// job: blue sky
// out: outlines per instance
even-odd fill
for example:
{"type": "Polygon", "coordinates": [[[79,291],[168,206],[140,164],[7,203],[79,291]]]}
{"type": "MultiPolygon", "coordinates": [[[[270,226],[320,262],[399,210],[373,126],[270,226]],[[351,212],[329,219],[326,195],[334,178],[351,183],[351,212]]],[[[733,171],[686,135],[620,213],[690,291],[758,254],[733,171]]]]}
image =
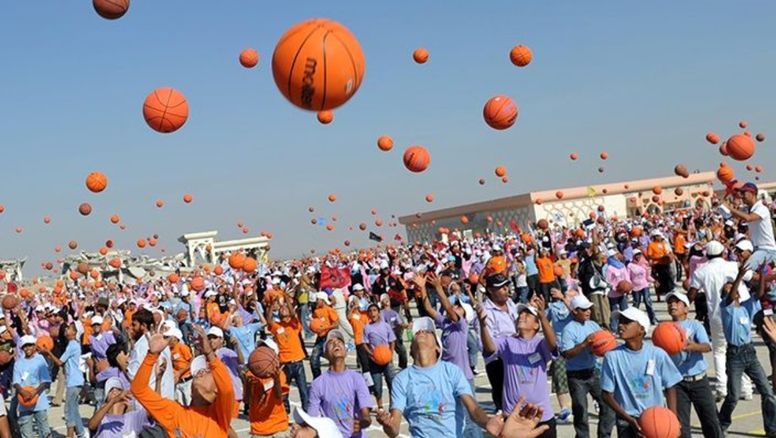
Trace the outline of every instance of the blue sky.
{"type": "MultiPolygon", "coordinates": [[[[133,250],[136,239],[159,233],[161,247],[173,253],[183,250],[176,237],[188,232],[218,229],[222,239],[243,237],[235,225],[242,220],[254,235],[263,229],[274,232],[273,255],[281,257],[340,246],[346,238],[356,246],[367,245],[366,234],[346,227],[373,220],[369,208],[377,208],[382,218],[541,189],[668,175],[679,161],[694,169],[713,169],[722,158],[703,136],[712,129],[724,138],[736,131],[739,119],[749,120],[751,132],[769,132],[776,92],[773,83],[776,4],[765,1],[618,2],[614,1],[365,2],[153,1],[135,0],[122,20],[106,21],[95,14],[89,0],[5,3],[0,14],[0,143],[4,148],[0,201],[7,209],[0,217],[0,257],[30,256],[29,274],[42,262],[55,260],[54,247],[75,238],[87,250],[96,250],[107,238],[133,250]],[[270,62],[274,45],[285,30],[297,22],[314,17],[328,17],[344,23],[359,39],[366,55],[366,74],[361,89],[327,126],[286,102],[274,86],[270,62]],[[159,86],[174,86],[189,99],[190,119],[179,132],[162,136],[146,127],[140,108],[147,93],[159,86]],[[507,131],[493,131],[481,120],[482,105],[497,93],[512,96],[521,108],[517,124],[507,131]],[[431,166],[424,174],[411,174],[402,167],[401,152],[410,144],[424,144],[433,156],[431,166]],[[515,68],[507,58],[514,44],[530,45],[535,61],[525,69],[515,68]],[[98,195],[87,192],[82,181],[94,169],[110,177],[109,189],[98,195]],[[258,69],[246,70],[236,60],[244,47],[256,47],[261,57],[258,69]],[[339,217],[334,233],[309,224],[310,217],[339,217]],[[390,153],[379,152],[374,142],[381,134],[391,134],[396,145],[390,153]],[[419,46],[430,50],[430,61],[423,66],[412,63],[411,52],[419,46]],[[510,183],[502,184],[492,173],[499,163],[509,168],[510,183]],[[85,218],[76,213],[80,202],[91,202],[95,212],[85,218]],[[605,174],[597,174],[599,151],[609,151],[605,174]],[[116,212],[128,228],[122,232],[107,219],[116,212]],[[194,204],[183,205],[183,192],[194,194],[194,204]],[[332,191],[340,198],[334,205],[325,200],[332,191]],[[168,203],[162,210],[153,206],[157,197],[168,203]],[[566,158],[571,151],[581,156],[574,164],[566,158]],[[424,202],[426,192],[435,194],[434,204],[424,202]],[[45,214],[53,217],[50,225],[42,224],[45,214]]],[[[767,139],[750,162],[765,166],[764,180],[770,180],[775,162],[767,139]]],[[[375,229],[390,238],[400,229],[375,229]]]]}

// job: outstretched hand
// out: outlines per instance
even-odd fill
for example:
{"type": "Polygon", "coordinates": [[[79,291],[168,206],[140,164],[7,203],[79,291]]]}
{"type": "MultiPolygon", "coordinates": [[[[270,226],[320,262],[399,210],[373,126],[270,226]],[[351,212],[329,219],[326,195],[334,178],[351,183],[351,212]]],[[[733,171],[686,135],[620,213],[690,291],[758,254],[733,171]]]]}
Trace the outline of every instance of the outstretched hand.
{"type": "Polygon", "coordinates": [[[153,354],[157,354],[162,352],[169,344],[170,340],[165,338],[161,333],[156,333],[150,337],[148,342],[149,348],[149,352],[153,354]]]}
{"type": "Polygon", "coordinates": [[[535,404],[525,404],[525,397],[521,397],[512,412],[507,418],[504,423],[501,432],[498,436],[500,438],[537,438],[550,428],[548,425],[538,426],[543,414],[543,408],[535,404]]]}

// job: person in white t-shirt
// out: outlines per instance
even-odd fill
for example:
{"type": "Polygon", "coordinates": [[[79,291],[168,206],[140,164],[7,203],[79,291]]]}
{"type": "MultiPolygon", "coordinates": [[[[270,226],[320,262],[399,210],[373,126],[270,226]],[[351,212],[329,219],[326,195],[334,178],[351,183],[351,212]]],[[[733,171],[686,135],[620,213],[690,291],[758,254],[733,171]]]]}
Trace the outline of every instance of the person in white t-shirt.
{"type": "Polygon", "coordinates": [[[747,222],[749,230],[750,238],[755,250],[746,263],[747,268],[751,270],[756,270],[764,263],[776,260],[776,240],[774,240],[774,234],[770,211],[766,205],[758,199],[758,189],[755,184],[748,182],[734,192],[740,197],[748,208],[748,212],[737,209],[731,205],[727,205],[732,215],[739,219],[747,222]]]}

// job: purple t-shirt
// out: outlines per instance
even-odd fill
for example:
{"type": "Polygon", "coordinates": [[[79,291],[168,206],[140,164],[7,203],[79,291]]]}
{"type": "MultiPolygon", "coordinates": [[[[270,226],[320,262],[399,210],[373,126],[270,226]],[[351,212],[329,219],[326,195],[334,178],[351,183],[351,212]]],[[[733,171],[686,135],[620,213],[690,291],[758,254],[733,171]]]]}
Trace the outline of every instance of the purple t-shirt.
{"type": "Polygon", "coordinates": [[[147,425],[150,425],[146,411],[143,409],[132,411],[122,415],[106,414],[103,418],[93,438],[121,438],[129,435],[134,436],[140,434],[147,425]]]}
{"type": "Polygon", "coordinates": [[[96,336],[92,335],[89,339],[92,352],[95,359],[106,359],[106,352],[109,346],[116,343],[116,340],[112,332],[102,332],[96,336]]]}
{"type": "Polygon", "coordinates": [[[541,421],[547,421],[553,418],[554,414],[549,395],[549,386],[547,382],[547,364],[558,356],[556,351],[551,351],[544,337],[536,334],[531,340],[526,340],[517,336],[500,337],[495,340],[497,347],[497,355],[504,361],[504,385],[502,410],[506,413],[511,413],[521,396],[525,397],[527,402],[540,405],[545,410],[541,421]]]}
{"type": "Polygon", "coordinates": [[[242,381],[240,377],[238,356],[236,352],[226,347],[222,347],[217,350],[216,353],[221,361],[222,361],[229,371],[235,394],[235,400],[240,401],[243,399],[242,381]]]}
{"type": "Polygon", "coordinates": [[[343,437],[361,438],[366,436],[364,432],[353,434],[353,424],[362,408],[375,408],[375,403],[361,374],[352,370],[346,370],[340,373],[329,371],[322,374],[312,382],[308,412],[311,416],[324,416],[334,420],[343,437]]]}
{"type": "Polygon", "coordinates": [[[442,329],[442,335],[441,339],[443,345],[442,360],[453,363],[460,368],[467,380],[472,380],[474,376],[471,369],[468,354],[467,344],[468,332],[468,325],[465,317],[460,317],[458,321],[454,322],[438,313],[435,320],[436,325],[442,329]]]}
{"type": "Polygon", "coordinates": [[[381,310],[381,316],[384,322],[386,322],[392,328],[396,328],[401,322],[400,315],[395,311],[389,308],[381,310]]]}
{"type": "Polygon", "coordinates": [[[115,367],[109,367],[98,373],[95,377],[98,387],[104,388],[105,383],[109,378],[114,377],[118,378],[121,382],[124,390],[130,390],[130,382],[127,377],[125,373],[115,367]]]}
{"type": "Polygon", "coordinates": [[[379,320],[375,323],[370,323],[365,326],[363,335],[364,339],[364,342],[373,347],[388,344],[396,340],[395,334],[388,324],[381,320],[379,320]]]}

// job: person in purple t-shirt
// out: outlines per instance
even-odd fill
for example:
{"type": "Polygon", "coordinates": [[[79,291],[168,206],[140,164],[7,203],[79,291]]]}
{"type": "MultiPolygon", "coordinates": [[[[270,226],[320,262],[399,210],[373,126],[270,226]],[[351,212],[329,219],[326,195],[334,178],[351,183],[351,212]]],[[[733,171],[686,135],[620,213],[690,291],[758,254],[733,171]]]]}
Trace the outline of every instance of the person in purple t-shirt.
{"type": "Polygon", "coordinates": [[[504,361],[504,386],[502,411],[511,413],[522,395],[528,402],[537,404],[542,407],[544,412],[540,424],[550,427],[540,436],[546,438],[554,438],[557,432],[553,409],[550,400],[547,379],[547,369],[549,362],[558,357],[556,336],[553,328],[545,313],[546,304],[542,296],[538,294],[532,298],[530,305],[517,304],[518,316],[516,323],[517,335],[505,336],[493,339],[487,326],[487,314],[483,309],[478,310],[482,332],[483,354],[496,354],[504,361]],[[537,336],[541,326],[544,336],[537,336]]]}
{"type": "Polygon", "coordinates": [[[397,372],[390,361],[382,366],[374,361],[374,349],[379,346],[383,346],[387,345],[392,353],[394,350],[394,345],[396,338],[394,332],[386,322],[382,320],[379,307],[375,304],[371,304],[368,309],[368,317],[370,322],[364,328],[363,338],[365,347],[369,355],[369,370],[373,383],[372,390],[377,402],[377,407],[382,407],[382,380],[384,376],[390,393],[392,386],[393,378],[397,372]]]}
{"type": "Polygon", "coordinates": [[[361,438],[366,436],[364,432],[371,424],[370,411],[375,405],[364,379],[360,373],[346,368],[345,361],[347,354],[344,335],[338,330],[332,330],[327,335],[324,347],[324,354],[330,364],[329,370],[322,374],[312,382],[308,411],[310,415],[318,417],[323,416],[334,420],[343,437],[361,438]]]}

